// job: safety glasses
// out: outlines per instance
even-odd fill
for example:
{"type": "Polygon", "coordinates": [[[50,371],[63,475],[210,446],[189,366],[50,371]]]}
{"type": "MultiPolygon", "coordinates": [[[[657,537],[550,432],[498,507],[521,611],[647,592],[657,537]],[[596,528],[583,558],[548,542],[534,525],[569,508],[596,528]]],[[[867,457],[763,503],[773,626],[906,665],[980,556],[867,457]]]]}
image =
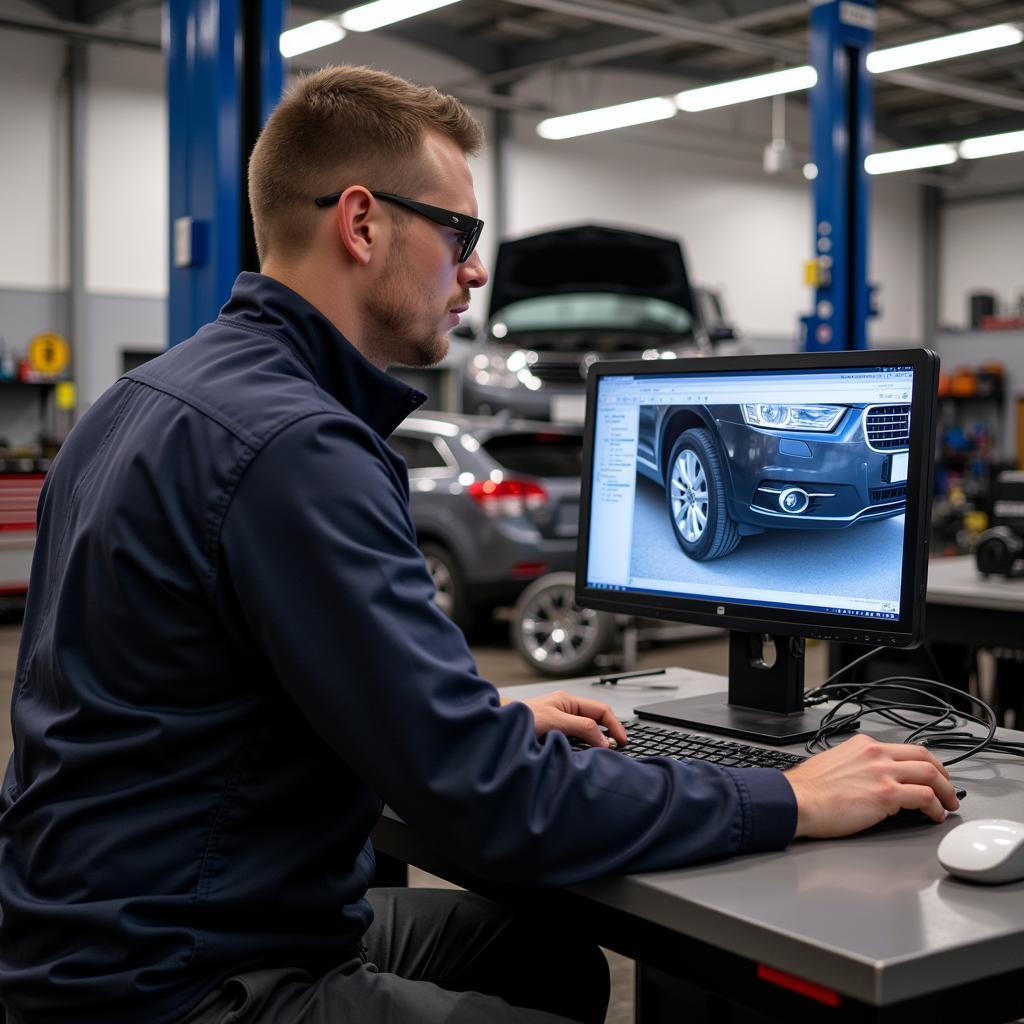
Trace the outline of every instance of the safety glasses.
{"type": "MultiPolygon", "coordinates": [[[[463,241],[457,261],[463,263],[467,261],[474,251],[484,225],[482,220],[470,216],[420,202],[395,194],[370,190],[375,199],[391,202],[404,207],[437,224],[451,228],[463,234],[463,241]]],[[[322,208],[332,205],[338,202],[343,192],[338,192],[315,199],[315,204],[322,208]]]]}

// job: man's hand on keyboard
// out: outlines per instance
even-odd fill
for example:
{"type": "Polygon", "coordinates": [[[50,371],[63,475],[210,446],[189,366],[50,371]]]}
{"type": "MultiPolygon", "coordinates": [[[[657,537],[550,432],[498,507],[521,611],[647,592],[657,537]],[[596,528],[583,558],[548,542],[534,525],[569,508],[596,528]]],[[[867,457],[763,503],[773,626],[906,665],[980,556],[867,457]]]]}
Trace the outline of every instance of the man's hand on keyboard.
{"type": "Polygon", "coordinates": [[[574,696],[561,690],[523,701],[533,712],[538,739],[551,730],[557,730],[597,747],[608,747],[608,740],[600,727],[604,725],[608,736],[621,746],[626,745],[627,739],[625,730],[608,705],[596,700],[574,696]]]}
{"type": "Polygon", "coordinates": [[[809,759],[785,773],[795,793],[798,808],[797,837],[828,838],[849,835],[874,825],[902,809],[919,809],[936,821],[943,820],[946,811],[958,810],[959,802],[946,770],[927,749],[913,745],[881,743],[863,735],[857,735],[833,748],[809,759]]]}

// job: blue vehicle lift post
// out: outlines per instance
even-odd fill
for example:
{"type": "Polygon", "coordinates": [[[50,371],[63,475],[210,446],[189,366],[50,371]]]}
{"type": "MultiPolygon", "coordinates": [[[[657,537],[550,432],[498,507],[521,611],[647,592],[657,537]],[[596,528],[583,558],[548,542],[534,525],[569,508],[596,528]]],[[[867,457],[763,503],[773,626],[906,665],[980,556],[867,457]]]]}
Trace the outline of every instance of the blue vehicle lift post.
{"type": "Polygon", "coordinates": [[[168,341],[171,346],[191,336],[203,324],[215,318],[239,271],[258,269],[246,195],[246,163],[257,134],[281,94],[284,69],[278,45],[284,17],[284,0],[169,0],[167,7],[167,68],[169,131],[170,262],[168,304],[168,341]]]}
{"type": "Polygon", "coordinates": [[[867,249],[870,193],[863,160],[873,149],[874,118],[870,77],[864,62],[873,44],[875,17],[874,0],[811,0],[810,27],[810,55],[818,77],[810,96],[812,156],[818,172],[814,182],[815,233],[815,257],[807,263],[806,281],[815,289],[815,310],[803,318],[805,351],[860,349],[867,348],[867,319],[872,314],[871,289],[867,282],[867,249]]]}

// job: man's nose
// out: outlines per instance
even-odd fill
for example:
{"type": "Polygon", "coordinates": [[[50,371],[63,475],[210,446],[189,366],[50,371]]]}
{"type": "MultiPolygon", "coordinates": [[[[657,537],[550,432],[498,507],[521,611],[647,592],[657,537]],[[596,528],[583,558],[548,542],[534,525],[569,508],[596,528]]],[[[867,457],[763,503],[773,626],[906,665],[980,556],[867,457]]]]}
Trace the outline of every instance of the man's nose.
{"type": "Polygon", "coordinates": [[[487,283],[489,275],[478,252],[475,251],[465,263],[459,265],[458,281],[466,288],[478,288],[483,286],[487,283]]]}

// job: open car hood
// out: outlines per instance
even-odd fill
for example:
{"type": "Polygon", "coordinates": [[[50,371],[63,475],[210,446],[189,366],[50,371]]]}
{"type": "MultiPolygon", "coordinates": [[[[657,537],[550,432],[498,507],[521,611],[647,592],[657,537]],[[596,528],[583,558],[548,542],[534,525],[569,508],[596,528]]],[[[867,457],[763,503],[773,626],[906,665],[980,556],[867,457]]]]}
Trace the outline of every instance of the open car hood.
{"type": "Polygon", "coordinates": [[[614,293],[661,299],[681,307],[694,317],[694,304],[681,246],[678,240],[596,225],[582,225],[549,231],[500,244],[493,272],[489,309],[489,319],[511,303],[534,297],[563,293],[614,293]]]}

